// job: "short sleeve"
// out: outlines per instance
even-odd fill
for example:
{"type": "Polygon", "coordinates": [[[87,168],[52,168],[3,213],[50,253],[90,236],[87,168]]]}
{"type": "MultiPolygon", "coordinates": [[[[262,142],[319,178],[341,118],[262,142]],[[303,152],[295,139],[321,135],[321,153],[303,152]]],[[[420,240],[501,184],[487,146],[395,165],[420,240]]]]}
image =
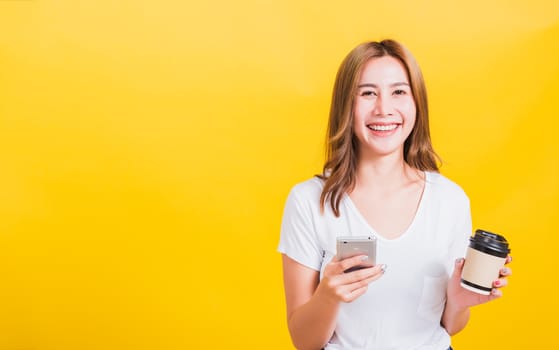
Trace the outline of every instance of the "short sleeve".
{"type": "Polygon", "coordinates": [[[319,272],[322,261],[322,250],[319,245],[313,218],[313,212],[319,204],[311,202],[318,199],[312,198],[306,193],[302,191],[301,187],[295,186],[288,196],[283,213],[278,251],[301,264],[319,272]]]}

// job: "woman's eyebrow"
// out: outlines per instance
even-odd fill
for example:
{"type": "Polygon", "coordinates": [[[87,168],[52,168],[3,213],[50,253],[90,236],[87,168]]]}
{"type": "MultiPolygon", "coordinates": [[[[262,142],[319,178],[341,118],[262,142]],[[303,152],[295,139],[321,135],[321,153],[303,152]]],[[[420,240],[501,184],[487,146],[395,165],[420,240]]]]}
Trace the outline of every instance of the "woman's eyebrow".
{"type": "Polygon", "coordinates": [[[358,88],[367,87],[377,88],[379,87],[375,84],[369,83],[363,83],[365,84],[360,84],[359,83],[358,88]]]}
{"type": "MultiPolygon", "coordinates": [[[[378,85],[373,83],[362,83],[364,84],[359,84],[358,87],[359,88],[365,87],[378,88],[378,85]]],[[[396,82],[389,85],[389,87],[405,86],[409,86],[410,85],[406,82],[396,82]]]]}

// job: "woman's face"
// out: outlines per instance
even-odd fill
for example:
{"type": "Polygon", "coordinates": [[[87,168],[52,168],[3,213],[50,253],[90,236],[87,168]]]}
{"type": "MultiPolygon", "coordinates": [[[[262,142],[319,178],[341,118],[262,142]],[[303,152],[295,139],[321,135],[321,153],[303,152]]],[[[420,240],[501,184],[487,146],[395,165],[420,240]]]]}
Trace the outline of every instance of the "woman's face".
{"type": "Polygon", "coordinates": [[[413,129],[416,117],[416,109],[408,77],[405,68],[399,60],[390,56],[371,59],[365,66],[360,78],[354,104],[354,134],[358,141],[360,156],[368,158],[382,156],[399,152],[403,157],[403,147],[405,141],[413,129]]]}

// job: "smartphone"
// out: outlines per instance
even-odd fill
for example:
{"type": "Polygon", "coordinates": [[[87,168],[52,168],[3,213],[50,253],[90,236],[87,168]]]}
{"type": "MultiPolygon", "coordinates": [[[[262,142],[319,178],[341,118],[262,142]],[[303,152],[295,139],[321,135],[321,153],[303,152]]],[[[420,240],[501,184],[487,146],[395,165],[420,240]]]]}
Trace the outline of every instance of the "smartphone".
{"type": "Polygon", "coordinates": [[[365,255],[369,258],[361,265],[353,267],[343,272],[349,272],[360,269],[373,266],[376,264],[376,256],[377,244],[376,237],[372,236],[349,236],[345,237],[337,237],[337,258],[341,260],[359,255],[365,255]]]}

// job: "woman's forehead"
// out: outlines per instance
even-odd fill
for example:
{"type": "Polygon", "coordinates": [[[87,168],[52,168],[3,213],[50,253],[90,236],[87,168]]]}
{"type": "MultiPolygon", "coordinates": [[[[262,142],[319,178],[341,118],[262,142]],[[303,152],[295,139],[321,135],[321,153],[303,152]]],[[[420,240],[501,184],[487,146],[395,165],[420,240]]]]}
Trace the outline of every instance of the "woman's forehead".
{"type": "Polygon", "coordinates": [[[378,85],[390,85],[396,83],[409,83],[406,69],[400,60],[391,56],[382,56],[382,57],[370,59],[364,66],[359,81],[361,83],[366,83],[378,85]]]}

